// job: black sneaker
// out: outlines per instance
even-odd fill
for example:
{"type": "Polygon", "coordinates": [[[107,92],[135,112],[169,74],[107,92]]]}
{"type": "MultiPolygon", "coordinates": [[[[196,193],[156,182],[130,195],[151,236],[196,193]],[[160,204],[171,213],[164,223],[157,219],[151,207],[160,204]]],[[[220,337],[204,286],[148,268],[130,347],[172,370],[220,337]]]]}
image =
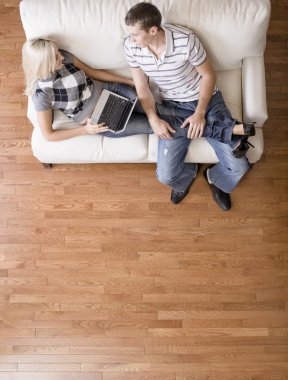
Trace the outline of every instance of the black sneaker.
{"type": "Polygon", "coordinates": [[[231,203],[230,194],[223,191],[217,187],[213,184],[212,183],[210,184],[208,180],[207,172],[209,168],[209,167],[203,171],[203,175],[209,186],[212,192],[212,195],[214,200],[220,208],[221,208],[225,211],[227,211],[231,209],[231,203]]]}

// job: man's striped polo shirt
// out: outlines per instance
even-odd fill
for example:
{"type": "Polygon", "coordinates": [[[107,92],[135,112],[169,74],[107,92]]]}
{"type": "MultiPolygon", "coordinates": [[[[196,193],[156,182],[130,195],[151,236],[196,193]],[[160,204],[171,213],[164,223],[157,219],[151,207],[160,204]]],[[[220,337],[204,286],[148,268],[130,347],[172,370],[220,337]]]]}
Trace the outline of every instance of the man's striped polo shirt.
{"type": "Polygon", "coordinates": [[[124,43],[124,49],[127,61],[131,68],[141,68],[145,73],[149,77],[158,85],[162,99],[181,101],[190,101],[199,99],[199,88],[202,76],[197,72],[196,67],[203,64],[206,59],[206,53],[201,43],[197,37],[191,30],[181,26],[168,24],[161,25],[165,32],[166,40],[166,50],[158,61],[148,47],[142,48],[138,47],[128,36],[124,43]]]}

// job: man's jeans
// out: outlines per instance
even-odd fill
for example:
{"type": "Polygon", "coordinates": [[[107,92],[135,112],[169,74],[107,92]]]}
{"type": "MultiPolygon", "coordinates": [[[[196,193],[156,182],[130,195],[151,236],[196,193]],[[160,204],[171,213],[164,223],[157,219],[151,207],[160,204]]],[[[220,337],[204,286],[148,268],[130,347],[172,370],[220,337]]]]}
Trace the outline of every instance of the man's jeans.
{"type": "MultiPolygon", "coordinates": [[[[165,101],[161,104],[157,104],[157,110],[160,117],[168,122],[176,131],[171,140],[163,140],[159,139],[158,145],[157,176],[159,181],[169,186],[176,191],[185,191],[195,176],[197,168],[196,164],[184,162],[191,140],[187,138],[187,128],[181,129],[180,127],[185,119],[194,113],[197,105],[197,101],[191,102],[183,102],[165,101]]],[[[237,159],[232,155],[233,146],[235,142],[232,138],[231,131],[236,121],[231,115],[225,103],[219,90],[213,96],[207,110],[206,117],[206,125],[204,131],[204,135],[209,143],[214,149],[218,159],[219,163],[209,170],[209,178],[220,189],[228,193],[234,189],[240,180],[250,168],[248,161],[245,157],[237,159]],[[224,143],[216,140],[226,140],[224,143]]],[[[124,132],[117,134],[110,132],[103,133],[104,136],[115,138],[128,136],[138,134],[149,134],[153,133],[147,118],[139,102],[137,102],[130,120],[124,132]]],[[[113,83],[104,83],[102,87],[130,99],[134,98],[136,94],[134,89],[123,84],[113,83]]]]}
{"type": "MultiPolygon", "coordinates": [[[[216,165],[209,169],[209,178],[212,183],[226,193],[232,192],[241,179],[250,168],[249,162],[246,157],[236,158],[232,155],[233,147],[239,140],[232,138],[231,131],[236,122],[232,117],[225,103],[219,90],[213,96],[208,106],[206,116],[206,123],[203,136],[207,139],[208,143],[213,147],[219,161],[216,165]],[[224,139],[225,143],[220,140],[224,139]],[[226,133],[222,131],[226,129],[226,133]]],[[[187,152],[191,140],[187,138],[187,128],[181,129],[180,126],[186,118],[192,115],[195,111],[197,105],[197,101],[181,103],[183,102],[165,101],[161,104],[156,106],[160,117],[167,121],[176,131],[173,135],[173,140],[159,140],[158,147],[158,154],[157,177],[159,181],[180,192],[186,190],[196,175],[197,165],[184,162],[187,152]]]]}

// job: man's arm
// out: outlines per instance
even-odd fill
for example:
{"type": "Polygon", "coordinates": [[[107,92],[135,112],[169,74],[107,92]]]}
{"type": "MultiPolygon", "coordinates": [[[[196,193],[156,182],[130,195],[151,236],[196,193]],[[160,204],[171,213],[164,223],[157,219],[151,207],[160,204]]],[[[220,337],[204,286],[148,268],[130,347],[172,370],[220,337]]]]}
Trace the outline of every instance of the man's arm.
{"type": "Polygon", "coordinates": [[[159,118],[156,113],[155,101],[152,93],[149,87],[147,77],[143,71],[139,68],[131,68],[131,71],[134,82],[139,100],[148,118],[150,124],[155,134],[162,139],[171,139],[171,135],[170,135],[169,131],[174,133],[175,131],[167,122],[159,118]]]}
{"type": "Polygon", "coordinates": [[[200,87],[200,91],[198,104],[195,111],[193,115],[186,119],[180,128],[183,128],[190,124],[187,134],[187,138],[193,139],[202,136],[204,131],[205,123],[205,116],[207,107],[210,101],[215,87],[216,81],[216,74],[208,58],[207,58],[204,63],[196,67],[196,70],[200,73],[202,77],[200,87]]]}

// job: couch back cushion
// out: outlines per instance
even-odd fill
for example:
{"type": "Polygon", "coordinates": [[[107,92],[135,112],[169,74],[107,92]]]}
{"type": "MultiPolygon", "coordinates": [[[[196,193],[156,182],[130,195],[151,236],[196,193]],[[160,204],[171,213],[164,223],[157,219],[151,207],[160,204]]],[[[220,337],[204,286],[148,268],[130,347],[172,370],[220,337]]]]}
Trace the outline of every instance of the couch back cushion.
{"type": "MultiPolygon", "coordinates": [[[[22,0],[20,4],[21,18],[27,39],[42,37],[49,37],[55,39],[60,47],[69,51],[91,66],[119,71],[127,67],[122,48],[123,40],[127,33],[124,21],[125,14],[132,6],[140,1],[133,0],[22,0]]],[[[192,29],[201,39],[211,58],[216,70],[236,69],[241,67],[242,58],[263,55],[270,12],[270,0],[153,0],[153,4],[159,8],[163,16],[163,21],[186,26],[192,29]]]]}

